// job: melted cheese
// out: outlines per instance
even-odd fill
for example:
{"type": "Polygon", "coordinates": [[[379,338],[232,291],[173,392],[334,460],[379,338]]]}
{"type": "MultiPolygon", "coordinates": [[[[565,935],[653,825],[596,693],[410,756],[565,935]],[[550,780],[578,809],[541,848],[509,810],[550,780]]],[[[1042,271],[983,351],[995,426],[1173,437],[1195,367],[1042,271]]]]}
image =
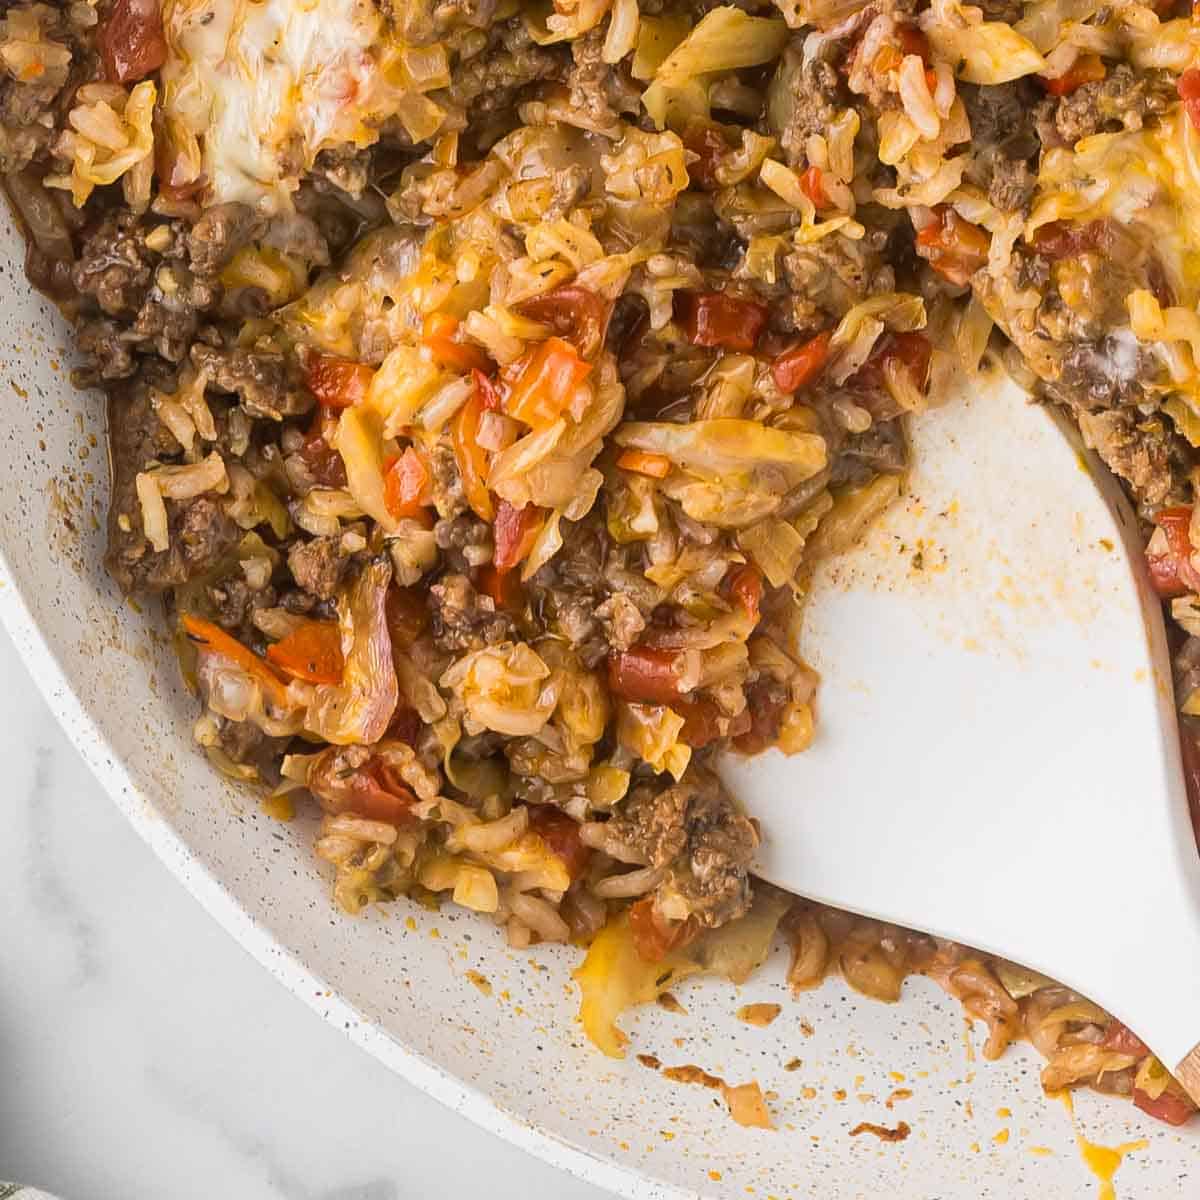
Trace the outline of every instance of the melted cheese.
{"type": "Polygon", "coordinates": [[[1045,154],[1038,180],[1038,195],[1024,234],[1029,241],[1040,226],[1060,219],[1085,223],[1106,218],[1147,231],[1178,303],[1194,305],[1200,296],[1200,141],[1200,136],[1178,105],[1157,126],[1134,132],[1095,135],[1081,140],[1074,149],[1054,149],[1045,154]]]}
{"type": "Polygon", "coordinates": [[[164,84],[163,106],[171,136],[185,145],[194,169],[201,169],[208,183],[206,198],[213,202],[242,201],[270,213],[286,208],[300,176],[321,150],[340,146],[363,147],[375,141],[379,120],[395,111],[400,92],[388,83],[383,56],[384,22],[371,0],[169,0],[164,15],[170,54],[162,72],[164,84]]]}

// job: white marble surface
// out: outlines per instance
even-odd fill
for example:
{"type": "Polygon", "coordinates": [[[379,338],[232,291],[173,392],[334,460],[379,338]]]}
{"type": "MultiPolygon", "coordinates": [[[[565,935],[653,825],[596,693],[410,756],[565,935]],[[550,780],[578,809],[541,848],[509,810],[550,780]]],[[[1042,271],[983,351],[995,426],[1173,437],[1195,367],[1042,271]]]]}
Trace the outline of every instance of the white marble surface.
{"type": "Polygon", "coordinates": [[[566,1200],[599,1200],[602,1193],[525,1155],[434,1103],[375,1062],[284,990],[215,924],[124,822],[57,727],[4,634],[0,634],[0,760],[4,765],[4,827],[0,839],[0,1177],[36,1184],[68,1200],[213,1200],[400,1200],[485,1195],[490,1200],[535,1196],[566,1200]]]}

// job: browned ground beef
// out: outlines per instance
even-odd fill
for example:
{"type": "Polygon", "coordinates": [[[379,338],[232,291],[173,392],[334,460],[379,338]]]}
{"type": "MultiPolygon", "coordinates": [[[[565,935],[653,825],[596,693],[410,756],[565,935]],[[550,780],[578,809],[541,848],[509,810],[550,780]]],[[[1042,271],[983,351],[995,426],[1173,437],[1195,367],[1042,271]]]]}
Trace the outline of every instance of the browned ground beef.
{"type": "Polygon", "coordinates": [[[241,533],[214,497],[202,496],[190,501],[166,501],[172,538],[167,551],[155,552],[145,538],[135,486],[135,476],[153,462],[179,453],[178,445],[153,414],[147,384],[135,381],[111,392],[109,402],[110,447],[113,477],[109,519],[109,543],[106,566],[123,589],[132,592],[158,592],[211,571],[239,538],[241,533]]]}
{"type": "Polygon", "coordinates": [[[1081,139],[1099,132],[1141,129],[1149,116],[1163,113],[1176,99],[1175,78],[1167,72],[1156,70],[1141,72],[1125,64],[1119,64],[1102,80],[1086,83],[1065,97],[1049,97],[1038,107],[1035,118],[1040,137],[1046,146],[1064,145],[1072,146],[1081,139]]]}
{"type": "Polygon", "coordinates": [[[790,165],[806,163],[805,142],[811,134],[825,132],[834,118],[846,107],[847,96],[840,83],[835,66],[821,57],[805,62],[800,44],[794,41],[784,53],[771,87],[768,117],[772,132],[776,135],[790,165]]]}
{"type": "Polygon", "coordinates": [[[570,106],[581,111],[591,127],[600,128],[613,125],[621,113],[636,113],[640,105],[640,93],[626,82],[617,69],[602,60],[604,29],[598,28],[572,42],[571,51],[574,63],[566,75],[570,106]]]}
{"type": "Polygon", "coordinates": [[[974,155],[969,178],[987,192],[992,203],[1004,211],[1025,210],[1033,196],[1039,143],[1033,119],[1036,96],[1032,86],[1019,82],[988,87],[963,86],[960,90],[970,121],[974,155]]]}
{"type": "Polygon", "coordinates": [[[514,635],[514,625],[510,615],[497,611],[491,598],[478,592],[464,574],[448,574],[430,588],[429,593],[435,643],[443,651],[458,654],[511,639],[514,635]]]}
{"type": "Polygon", "coordinates": [[[336,595],[349,567],[350,559],[339,536],[322,536],[307,540],[299,540],[293,543],[288,552],[287,560],[289,569],[298,586],[305,591],[323,600],[330,600],[336,595]]]}
{"type": "Polygon", "coordinates": [[[302,416],[312,409],[315,400],[304,383],[295,360],[280,353],[247,350],[238,347],[226,348],[197,343],[191,347],[191,359],[194,365],[207,376],[211,386],[217,391],[236,394],[247,414],[252,418],[279,421],[284,418],[302,416]]]}
{"type": "Polygon", "coordinates": [[[513,104],[519,91],[541,81],[564,79],[568,65],[565,55],[558,48],[540,48],[533,42],[523,22],[519,17],[491,29],[487,49],[461,64],[447,90],[449,99],[476,114],[508,110],[513,104]]]}
{"type": "Polygon", "coordinates": [[[631,860],[667,869],[668,877],[662,887],[684,896],[692,913],[705,925],[720,925],[744,912],[750,903],[747,871],[760,838],[753,824],[739,811],[714,774],[699,766],[693,767],[683,781],[660,790],[650,783],[636,787],[617,809],[604,832],[624,849],[631,860]]]}
{"type": "Polygon", "coordinates": [[[226,203],[208,207],[186,234],[187,251],[193,270],[200,274],[215,275],[229,263],[238,249],[265,232],[268,223],[247,206],[239,203],[226,203]]]}

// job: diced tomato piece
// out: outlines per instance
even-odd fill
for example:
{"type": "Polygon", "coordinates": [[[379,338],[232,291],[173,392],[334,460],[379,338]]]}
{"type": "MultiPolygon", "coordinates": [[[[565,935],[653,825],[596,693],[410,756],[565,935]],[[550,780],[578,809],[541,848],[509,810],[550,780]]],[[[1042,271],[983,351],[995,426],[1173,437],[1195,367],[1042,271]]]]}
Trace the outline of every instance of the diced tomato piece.
{"type": "Polygon", "coordinates": [[[163,30],[160,0],[115,0],[106,18],[97,31],[96,41],[107,79],[119,83],[129,83],[143,79],[164,64],[167,56],[167,45],[163,30]]]}
{"type": "Polygon", "coordinates": [[[1115,1018],[1110,1021],[1101,1044],[1104,1048],[1113,1050],[1118,1053],[1131,1055],[1141,1058],[1150,1053],[1149,1048],[1126,1026],[1115,1018]]]}
{"type": "Polygon", "coordinates": [[[912,331],[893,334],[885,345],[882,356],[884,362],[898,362],[907,367],[916,386],[922,390],[927,382],[932,354],[932,343],[923,333],[912,331]]]}
{"type": "Polygon", "coordinates": [[[974,272],[986,264],[990,247],[990,236],[981,228],[965,220],[950,206],[940,206],[934,209],[935,220],[919,232],[916,239],[917,253],[928,261],[933,269],[957,286],[966,286],[974,272]]]}
{"type": "Polygon", "coordinates": [[[732,570],[728,577],[729,594],[748,616],[757,622],[763,593],[763,578],[761,572],[751,564],[743,564],[732,570]]]}
{"type": "Polygon", "coordinates": [[[1200,577],[1191,564],[1192,547],[1189,536],[1192,511],[1189,507],[1180,506],[1160,510],[1153,520],[1162,536],[1157,533],[1152,537],[1146,552],[1146,559],[1152,583],[1158,595],[1164,599],[1174,598],[1200,589],[1200,577]]]}
{"type": "Polygon", "coordinates": [[[487,453],[478,443],[478,431],[484,403],[478,386],[453,419],[451,432],[456,461],[468,504],[481,519],[490,522],[494,515],[493,501],[486,485],[489,463],[487,453]]]}
{"type": "Polygon", "coordinates": [[[459,321],[449,314],[435,313],[425,319],[421,343],[422,353],[433,361],[446,368],[464,373],[476,370],[483,372],[492,369],[493,364],[481,348],[454,339],[459,327],[459,321]]]}
{"type": "Polygon", "coordinates": [[[1105,78],[1106,69],[1100,57],[1095,54],[1080,55],[1070,69],[1057,78],[1043,78],[1042,82],[1047,92],[1056,96],[1063,96],[1072,93],[1085,83],[1098,81],[1105,78]]]}
{"type": "Polygon", "coordinates": [[[402,703],[397,708],[386,734],[386,738],[399,740],[410,746],[415,747],[424,724],[416,710],[402,703]]]}
{"type": "Polygon", "coordinates": [[[266,661],[214,623],[194,614],[185,612],[181,616],[181,623],[188,637],[200,647],[224,657],[259,683],[265,696],[278,708],[287,707],[287,686],[266,661]]]}
{"type": "Polygon", "coordinates": [[[736,738],[746,733],[751,727],[751,719],[747,710],[725,722],[723,710],[709,697],[702,696],[693,701],[681,700],[672,701],[671,706],[676,713],[684,718],[684,724],[679,735],[680,740],[694,749],[699,749],[724,736],[736,738]]]}
{"type": "Polygon", "coordinates": [[[778,688],[762,683],[750,686],[747,696],[747,708],[750,718],[750,727],[733,741],[735,748],[743,754],[756,754],[775,744],[779,735],[781,719],[787,701],[778,688]]]}
{"type": "Polygon", "coordinates": [[[665,478],[671,468],[671,460],[665,455],[633,449],[625,449],[615,461],[618,468],[659,479],[665,478]]]}
{"type": "Polygon", "coordinates": [[[914,25],[899,25],[896,31],[897,40],[904,55],[915,55],[921,58],[926,65],[930,64],[932,55],[930,43],[924,32],[914,25]]]}
{"type": "Polygon", "coordinates": [[[1197,1111],[1196,1105],[1185,1096],[1169,1087],[1154,1099],[1141,1089],[1135,1088],[1133,1094],[1133,1101],[1136,1107],[1156,1119],[1173,1126],[1183,1126],[1197,1111]]]}
{"type": "Polygon", "coordinates": [[[685,147],[697,156],[696,160],[687,164],[688,177],[703,190],[715,190],[719,185],[715,173],[721,159],[731,150],[718,125],[701,120],[694,120],[687,125],[682,137],[685,147]]]}
{"type": "Polygon", "coordinates": [[[535,428],[552,424],[570,403],[576,391],[593,369],[591,364],[581,359],[571,344],[558,337],[551,337],[523,356],[504,373],[508,389],[503,401],[505,412],[535,428]]]}
{"type": "Polygon", "coordinates": [[[478,590],[490,596],[498,610],[512,611],[521,608],[524,593],[519,574],[511,571],[500,572],[493,564],[486,564],[479,569],[477,586],[478,590]]]}
{"type": "Polygon", "coordinates": [[[275,666],[293,678],[316,684],[338,684],[342,680],[344,665],[339,624],[335,621],[307,620],[278,642],[267,647],[266,658],[275,666]]]}
{"type": "Polygon", "coordinates": [[[1177,83],[1177,92],[1192,123],[1196,128],[1200,129],[1200,68],[1193,67],[1186,70],[1181,74],[1177,83]]]}
{"type": "Polygon", "coordinates": [[[1079,238],[1080,228],[1064,221],[1053,221],[1040,226],[1035,233],[1032,240],[1033,249],[1041,256],[1053,261],[1073,256],[1083,249],[1079,238]]]}
{"type": "Polygon", "coordinates": [[[696,937],[699,932],[699,923],[692,917],[680,922],[668,922],[659,917],[654,908],[653,897],[647,896],[633,904],[629,911],[630,929],[636,951],[642,960],[649,963],[660,963],[669,953],[684,946],[696,937]]]}
{"type": "Polygon", "coordinates": [[[791,394],[812,383],[820,374],[829,359],[832,335],[832,330],[825,330],[801,345],[784,352],[775,361],[772,368],[773,378],[780,391],[791,394]]]}
{"type": "Polygon", "coordinates": [[[923,391],[927,384],[932,353],[932,344],[924,334],[917,332],[902,332],[887,335],[851,379],[851,384],[865,388],[880,388],[885,386],[885,369],[891,364],[900,364],[906,368],[915,387],[923,391]]]}
{"type": "Polygon", "coordinates": [[[412,445],[386,467],[384,483],[384,499],[389,513],[397,520],[408,517],[428,521],[431,528],[432,522],[429,510],[430,500],[429,491],[430,473],[421,454],[412,445]]]}
{"type": "Polygon", "coordinates": [[[389,589],[385,599],[385,618],[393,648],[403,650],[423,634],[430,624],[430,614],[423,595],[417,588],[400,588],[394,587],[389,589]]]}
{"type": "Polygon", "coordinates": [[[530,503],[518,509],[502,498],[497,505],[493,531],[494,546],[493,564],[500,575],[510,571],[525,559],[532,549],[544,520],[543,511],[530,503]]]}
{"type": "Polygon", "coordinates": [[[316,483],[324,487],[335,488],[346,487],[347,479],[344,462],[340,454],[321,433],[308,438],[298,452],[316,483]]]}
{"type": "Polygon", "coordinates": [[[334,814],[349,813],[395,825],[406,824],[411,818],[410,811],[417,798],[391,767],[378,756],[373,756],[359,769],[346,771],[342,748],[334,746],[320,753],[308,769],[308,787],[325,811],[334,814]]]}
{"type": "Polygon", "coordinates": [[[678,657],[675,652],[644,646],[636,646],[627,651],[610,653],[607,664],[609,686],[613,694],[633,702],[655,704],[671,704],[680,697],[679,678],[673,669],[678,657]]]}
{"type": "Polygon", "coordinates": [[[374,369],[366,364],[343,358],[311,353],[304,362],[306,381],[309,388],[322,406],[335,409],[347,408],[364,400],[375,373],[374,369]]]}
{"type": "Polygon", "coordinates": [[[394,825],[401,825],[411,821],[411,809],[417,802],[416,794],[402,785],[385,787],[376,782],[370,773],[365,772],[355,776],[351,783],[351,800],[346,810],[360,816],[394,825]]]}
{"type": "Polygon", "coordinates": [[[721,292],[680,292],[675,295],[675,317],[680,322],[692,344],[741,351],[752,351],[767,322],[768,310],[765,304],[721,292]]]}
{"type": "Polygon", "coordinates": [[[570,342],[585,359],[594,359],[603,345],[612,311],[613,305],[592,291],[576,284],[567,284],[516,305],[516,310],[519,314],[537,322],[551,326],[558,335],[570,342]]]}
{"type": "Polygon", "coordinates": [[[823,182],[823,174],[820,168],[814,165],[807,168],[800,176],[800,188],[812,202],[817,209],[826,208],[831,204],[823,182]]]}
{"type": "Polygon", "coordinates": [[[574,880],[580,877],[588,865],[593,851],[580,840],[580,824],[566,813],[553,805],[529,805],[530,827],[562,861],[570,878],[574,880]]]}

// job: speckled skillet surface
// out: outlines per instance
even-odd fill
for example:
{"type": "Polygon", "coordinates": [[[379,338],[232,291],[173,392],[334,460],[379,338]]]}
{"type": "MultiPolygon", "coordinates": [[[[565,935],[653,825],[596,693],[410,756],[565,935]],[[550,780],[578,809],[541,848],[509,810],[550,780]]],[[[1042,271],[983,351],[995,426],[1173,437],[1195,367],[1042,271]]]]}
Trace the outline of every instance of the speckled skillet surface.
{"type": "MultiPolygon", "coordinates": [[[[278,979],[386,1064],[481,1125],[602,1186],[632,1196],[999,1198],[1092,1196],[1099,1185],[1083,1161],[1069,1114],[1042,1097],[1033,1052],[1022,1046],[994,1065],[979,1061],[958,1007],[926,980],[909,980],[900,1006],[884,1007],[847,994],[840,980],[793,1001],[783,983],[780,955],[744,987],[708,980],[684,984],[677,993],[686,1014],[650,1009],[626,1024],[634,1039],[628,1059],[614,1064],[589,1047],[575,1024],[574,950],[551,947],[512,953],[492,927],[459,910],[434,914],[402,902],[357,920],[336,913],[309,848],[313,830],[274,822],[217,775],[190,746],[193,703],[181,686],[156,610],[139,611],[122,601],[100,567],[106,473],[101,402],[69,386],[62,325],[22,279],[19,236],[7,226],[0,238],[0,450],[4,464],[0,513],[0,612],[48,700],[117,804],[184,884],[278,979]],[[664,1065],[695,1065],[734,1084],[758,1079],[778,1128],[771,1132],[735,1126],[714,1091],[669,1081],[635,1056],[652,1054],[664,1065]],[[782,1015],[765,1029],[737,1021],[737,1008],[759,1001],[781,1003],[782,1015]],[[912,1134],[893,1144],[851,1129],[863,1122],[894,1128],[903,1120],[912,1134]]],[[[1200,1189],[1200,1139],[1139,1119],[1132,1107],[1088,1095],[1078,1098],[1077,1128],[1095,1143],[1148,1142],[1126,1156],[1115,1179],[1122,1200],[1161,1200],[1200,1189]]]]}

